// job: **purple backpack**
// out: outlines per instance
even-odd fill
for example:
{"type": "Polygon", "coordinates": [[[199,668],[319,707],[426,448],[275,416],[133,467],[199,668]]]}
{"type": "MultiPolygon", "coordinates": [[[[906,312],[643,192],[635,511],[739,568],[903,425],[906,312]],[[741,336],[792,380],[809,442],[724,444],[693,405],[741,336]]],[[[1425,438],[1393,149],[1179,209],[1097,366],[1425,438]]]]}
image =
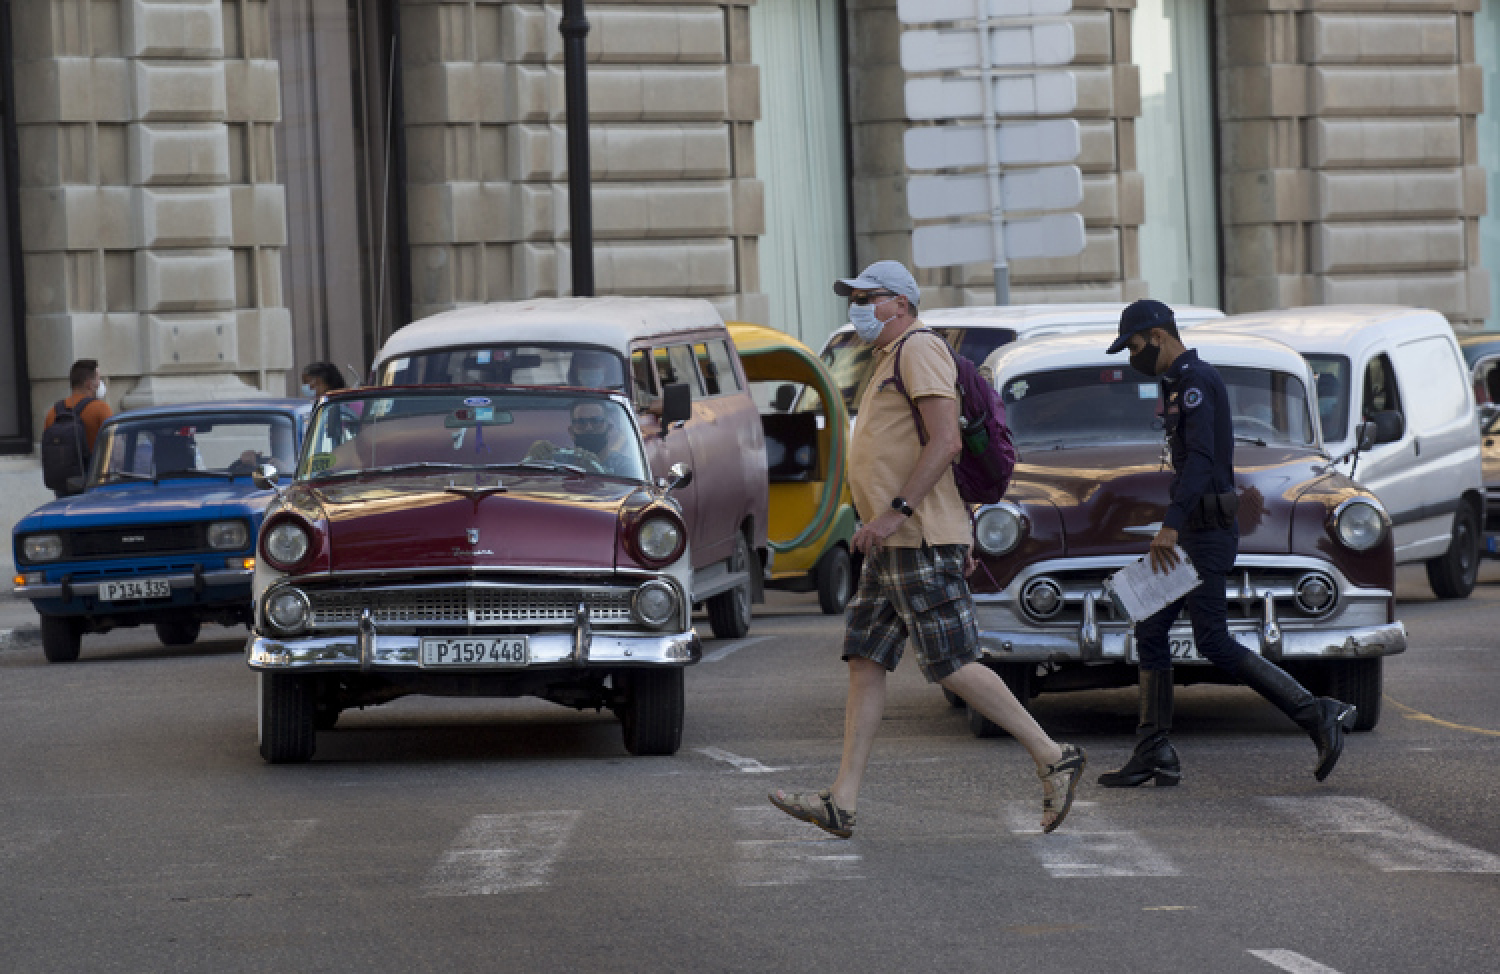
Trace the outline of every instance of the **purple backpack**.
{"type": "MultiPolygon", "coordinates": [[[[981,374],[973,362],[943,342],[954,360],[957,370],[957,385],[960,395],[960,430],[964,448],[953,464],[955,481],[960,497],[968,503],[991,504],[1000,501],[1008,487],[1016,460],[1016,452],[1005,418],[1005,408],[997,391],[981,374]]],[[[903,337],[897,345],[894,367],[894,385],[908,400],[921,442],[925,447],[928,439],[920,412],[906,389],[901,376],[901,351],[907,338],[920,332],[933,333],[924,328],[916,330],[903,337]]]]}

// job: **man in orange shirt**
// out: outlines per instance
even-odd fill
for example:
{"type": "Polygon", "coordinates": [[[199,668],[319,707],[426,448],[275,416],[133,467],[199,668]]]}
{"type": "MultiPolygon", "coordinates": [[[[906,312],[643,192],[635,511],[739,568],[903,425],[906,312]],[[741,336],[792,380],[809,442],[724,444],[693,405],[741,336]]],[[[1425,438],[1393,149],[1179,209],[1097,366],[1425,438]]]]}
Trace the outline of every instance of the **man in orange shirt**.
{"type": "MultiPolygon", "coordinates": [[[[48,411],[44,423],[44,430],[53,426],[57,419],[58,404],[71,411],[76,411],[79,405],[90,399],[77,417],[82,426],[84,435],[85,459],[85,473],[88,459],[92,454],[99,431],[103,423],[114,414],[105,400],[106,384],[100,373],[97,359],[80,359],[71,366],[69,376],[71,394],[48,411]]],[[[57,496],[64,496],[64,491],[53,488],[57,496]]]]}

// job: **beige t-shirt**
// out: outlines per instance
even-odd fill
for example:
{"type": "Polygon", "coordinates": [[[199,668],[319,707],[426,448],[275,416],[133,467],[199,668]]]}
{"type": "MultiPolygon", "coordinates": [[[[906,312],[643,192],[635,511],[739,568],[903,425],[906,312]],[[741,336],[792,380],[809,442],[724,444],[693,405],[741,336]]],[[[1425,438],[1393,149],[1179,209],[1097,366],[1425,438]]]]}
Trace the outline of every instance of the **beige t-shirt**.
{"type": "MultiPolygon", "coordinates": [[[[860,519],[867,524],[888,510],[915,467],[922,447],[908,402],[893,381],[896,344],[875,349],[873,371],[860,404],[850,447],[850,487],[860,519]]],[[[916,507],[914,515],[884,542],[890,547],[920,547],[924,540],[929,544],[972,544],[972,529],[968,508],[960,498],[951,471],[942,476],[916,507]]],[[[957,399],[957,370],[949,351],[941,337],[929,332],[907,338],[901,356],[902,376],[906,389],[914,400],[930,396],[957,399]]],[[[924,327],[918,321],[909,330],[924,327]]]]}

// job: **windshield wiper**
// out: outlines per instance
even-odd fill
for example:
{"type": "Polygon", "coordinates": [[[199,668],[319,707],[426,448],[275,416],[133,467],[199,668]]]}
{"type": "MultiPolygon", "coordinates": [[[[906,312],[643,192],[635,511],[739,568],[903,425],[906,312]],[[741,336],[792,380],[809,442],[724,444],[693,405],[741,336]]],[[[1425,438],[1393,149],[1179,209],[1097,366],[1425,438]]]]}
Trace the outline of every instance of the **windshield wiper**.
{"type": "Polygon", "coordinates": [[[383,473],[406,472],[422,470],[464,470],[473,469],[472,465],[443,462],[413,462],[401,464],[366,468],[359,472],[366,473],[383,473]]]}
{"type": "Polygon", "coordinates": [[[136,473],[129,471],[113,471],[102,477],[98,482],[100,484],[105,484],[123,481],[131,481],[148,482],[153,481],[153,477],[149,475],[136,473]]]}
{"type": "Polygon", "coordinates": [[[1248,436],[1240,434],[1236,434],[1234,438],[1236,442],[1242,442],[1252,444],[1263,448],[1267,446],[1267,441],[1261,438],[1248,436]]]}
{"type": "Polygon", "coordinates": [[[226,470],[219,470],[184,469],[180,470],[171,470],[164,472],[158,472],[154,479],[157,483],[166,478],[200,478],[204,477],[233,479],[235,475],[231,474],[226,470]]]}
{"type": "Polygon", "coordinates": [[[572,464],[560,463],[553,461],[529,460],[523,460],[512,464],[496,464],[490,466],[512,468],[545,470],[554,472],[563,471],[579,476],[586,476],[589,472],[582,467],[572,464]]]}

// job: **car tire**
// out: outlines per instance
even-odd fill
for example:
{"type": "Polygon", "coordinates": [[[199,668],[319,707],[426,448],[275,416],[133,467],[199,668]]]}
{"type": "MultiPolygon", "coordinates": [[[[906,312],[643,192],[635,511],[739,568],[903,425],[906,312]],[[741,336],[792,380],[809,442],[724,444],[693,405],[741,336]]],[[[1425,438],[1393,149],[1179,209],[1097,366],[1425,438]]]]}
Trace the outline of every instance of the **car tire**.
{"type": "MultiPolygon", "coordinates": [[[[735,639],[745,636],[750,628],[752,616],[752,583],[748,576],[743,584],[706,600],[706,606],[712,631],[716,638],[735,639]]],[[[742,534],[737,534],[734,553],[731,559],[731,571],[740,572],[753,569],[754,559],[749,545],[742,534]]]]}
{"type": "Polygon", "coordinates": [[[309,761],[314,754],[316,739],[314,720],[315,708],[314,688],[308,678],[289,674],[262,672],[258,674],[259,694],[259,752],[267,763],[301,763],[309,761]]]}
{"type": "Polygon", "coordinates": [[[41,638],[44,656],[51,663],[64,663],[76,661],[80,655],[82,628],[81,624],[69,617],[49,616],[40,616],[41,638]]]}
{"type": "Polygon", "coordinates": [[[159,641],[166,646],[185,646],[194,644],[199,636],[201,629],[201,621],[194,619],[189,620],[174,620],[155,623],[155,628],[159,641]]]}
{"type": "MultiPolygon", "coordinates": [[[[1023,708],[1030,710],[1030,702],[1035,693],[1034,664],[1009,663],[995,665],[994,669],[1023,708]]],[[[1007,735],[1003,729],[971,706],[967,706],[967,711],[969,727],[974,736],[980,738],[994,738],[1007,735]]]]}
{"type": "Polygon", "coordinates": [[[1443,599],[1459,599],[1469,597],[1476,584],[1480,559],[1479,547],[1480,537],[1478,518],[1472,506],[1466,502],[1461,504],[1455,516],[1450,547],[1444,555],[1426,562],[1427,575],[1434,594],[1443,599]]]}
{"type": "Polygon", "coordinates": [[[624,742],[627,751],[635,756],[674,755],[680,747],[685,705],[683,669],[674,667],[670,669],[637,670],[629,674],[624,702],[620,711],[624,742]]]}
{"type": "Polygon", "coordinates": [[[854,579],[849,552],[841,545],[836,545],[823,555],[815,572],[820,608],[824,614],[835,615],[842,613],[853,593],[854,579]]]}
{"type": "Polygon", "coordinates": [[[1357,707],[1356,722],[1353,729],[1357,731],[1370,731],[1379,723],[1383,693],[1383,658],[1376,657],[1350,660],[1335,660],[1326,664],[1325,692],[1329,696],[1357,707]]]}

